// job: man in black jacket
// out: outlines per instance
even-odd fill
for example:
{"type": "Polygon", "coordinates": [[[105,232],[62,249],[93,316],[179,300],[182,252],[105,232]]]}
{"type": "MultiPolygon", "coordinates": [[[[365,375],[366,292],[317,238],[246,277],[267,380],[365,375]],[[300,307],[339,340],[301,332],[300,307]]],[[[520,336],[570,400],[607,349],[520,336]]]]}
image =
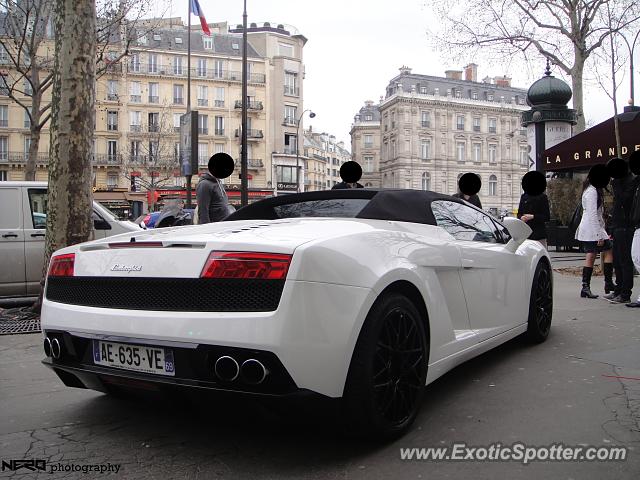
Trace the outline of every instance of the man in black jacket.
{"type": "Polygon", "coordinates": [[[631,224],[631,209],[636,183],[634,176],[628,169],[625,161],[619,158],[614,158],[608,162],[607,166],[613,178],[611,182],[614,197],[613,208],[611,214],[610,227],[613,240],[614,266],[616,274],[616,288],[613,293],[604,297],[613,303],[629,303],[633,284],[633,264],[631,256],[631,245],[633,240],[634,230],[631,224]]]}
{"type": "MultiPolygon", "coordinates": [[[[634,176],[633,181],[633,192],[630,211],[630,222],[631,226],[634,230],[633,238],[631,248],[631,257],[636,270],[640,271],[640,150],[636,150],[629,156],[629,169],[634,176]]],[[[627,303],[627,307],[640,308],[640,295],[636,301],[627,303]]]]}
{"type": "Polygon", "coordinates": [[[544,192],[546,189],[546,179],[543,173],[536,171],[531,171],[524,175],[522,182],[522,187],[524,192],[521,197],[518,209],[517,217],[526,223],[533,230],[528,239],[539,241],[545,248],[547,247],[546,238],[547,240],[546,224],[550,219],[550,210],[548,198],[544,192]]]}
{"type": "Polygon", "coordinates": [[[228,154],[222,153],[217,153],[210,158],[208,166],[210,171],[202,175],[196,189],[196,193],[198,205],[198,224],[203,224],[221,221],[229,215],[231,211],[226,192],[223,185],[219,180],[230,176],[234,168],[234,161],[228,154]]]}

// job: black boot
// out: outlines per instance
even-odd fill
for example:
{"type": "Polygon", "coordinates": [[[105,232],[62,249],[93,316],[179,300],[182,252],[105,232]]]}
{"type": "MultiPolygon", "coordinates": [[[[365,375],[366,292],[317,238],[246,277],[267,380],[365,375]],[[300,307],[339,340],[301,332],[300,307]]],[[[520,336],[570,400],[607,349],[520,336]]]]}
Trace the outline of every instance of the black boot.
{"type": "Polygon", "coordinates": [[[613,263],[603,263],[603,271],[605,283],[604,290],[605,288],[605,294],[609,294],[611,292],[616,292],[617,288],[613,281],[613,263]]]}
{"type": "Polygon", "coordinates": [[[598,296],[591,293],[590,286],[590,282],[593,271],[593,267],[583,267],[582,278],[582,288],[580,294],[581,298],[597,298],[598,296]]]}

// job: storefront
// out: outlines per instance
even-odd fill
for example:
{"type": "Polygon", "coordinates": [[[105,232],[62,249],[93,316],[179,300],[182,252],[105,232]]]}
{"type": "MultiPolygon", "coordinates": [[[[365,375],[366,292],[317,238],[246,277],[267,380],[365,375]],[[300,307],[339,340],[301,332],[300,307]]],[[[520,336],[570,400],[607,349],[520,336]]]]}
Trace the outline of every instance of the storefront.
{"type": "Polygon", "coordinates": [[[552,172],[561,171],[587,171],[592,165],[605,163],[613,157],[627,158],[629,154],[640,149],[640,111],[626,111],[618,116],[619,124],[621,145],[620,152],[617,151],[614,122],[613,117],[546,150],[544,154],[544,170],[552,172]]]}
{"type": "MultiPolygon", "coordinates": [[[[180,198],[186,201],[187,195],[186,188],[164,188],[156,190],[156,210],[161,209],[163,204],[167,200],[180,198]]],[[[240,208],[241,204],[241,194],[240,185],[230,184],[225,184],[225,189],[231,204],[237,208],[240,208]]],[[[249,203],[271,197],[275,194],[272,189],[249,189],[248,194],[249,203]]],[[[195,189],[192,189],[192,201],[196,204],[196,193],[195,189]]]]}
{"type": "Polygon", "coordinates": [[[98,202],[114,213],[118,218],[123,220],[130,219],[134,219],[141,215],[146,209],[147,201],[145,193],[139,192],[130,192],[124,188],[114,188],[112,189],[95,189],[93,194],[94,200],[98,202]]]}

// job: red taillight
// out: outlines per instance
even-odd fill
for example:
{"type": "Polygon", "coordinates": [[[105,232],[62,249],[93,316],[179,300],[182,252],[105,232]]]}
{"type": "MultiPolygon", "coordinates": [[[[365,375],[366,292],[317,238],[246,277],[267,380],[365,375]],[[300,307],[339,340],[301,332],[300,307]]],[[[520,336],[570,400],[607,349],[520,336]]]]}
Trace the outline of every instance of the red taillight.
{"type": "Polygon", "coordinates": [[[65,254],[56,256],[52,258],[50,264],[48,272],[48,276],[63,277],[74,276],[74,268],[75,254],[65,254]]]}
{"type": "Polygon", "coordinates": [[[258,279],[285,280],[291,260],[291,255],[285,254],[266,253],[256,252],[211,252],[205,264],[201,274],[201,278],[258,279]]]}

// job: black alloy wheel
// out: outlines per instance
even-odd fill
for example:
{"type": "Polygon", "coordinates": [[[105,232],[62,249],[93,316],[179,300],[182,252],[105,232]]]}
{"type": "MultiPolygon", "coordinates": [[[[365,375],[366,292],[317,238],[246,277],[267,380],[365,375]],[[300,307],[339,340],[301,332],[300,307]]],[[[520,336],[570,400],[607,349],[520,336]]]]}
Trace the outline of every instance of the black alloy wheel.
{"type": "Polygon", "coordinates": [[[540,343],[546,340],[549,334],[551,325],[553,310],[553,283],[551,270],[546,262],[542,261],[537,266],[532,284],[527,332],[527,336],[533,343],[540,343]]]}
{"type": "Polygon", "coordinates": [[[377,438],[386,439],[393,438],[405,432],[414,420],[419,410],[425,386],[428,360],[428,343],[423,320],[418,310],[408,298],[398,293],[389,293],[378,299],[367,316],[354,351],[347,381],[344,398],[346,421],[351,433],[373,435],[377,438]]]}

